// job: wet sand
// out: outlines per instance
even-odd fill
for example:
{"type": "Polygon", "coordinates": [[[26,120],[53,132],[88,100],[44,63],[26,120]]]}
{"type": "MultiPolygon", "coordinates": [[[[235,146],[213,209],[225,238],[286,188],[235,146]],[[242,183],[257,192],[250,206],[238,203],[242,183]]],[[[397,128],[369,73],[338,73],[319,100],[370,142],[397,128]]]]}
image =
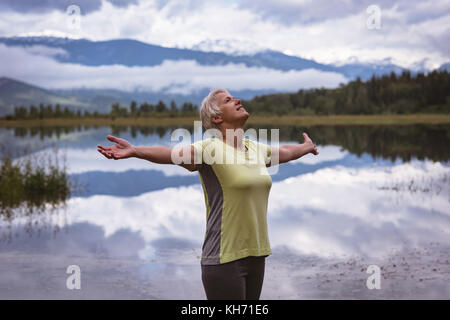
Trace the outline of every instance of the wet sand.
{"type": "MultiPolygon", "coordinates": [[[[201,281],[198,250],[187,250],[169,249],[159,253],[158,259],[150,260],[128,259],[116,259],[98,256],[74,256],[11,252],[0,253],[0,299],[176,299],[205,299],[201,281]],[[69,290],[66,286],[66,281],[70,274],[66,274],[67,266],[77,264],[81,270],[81,289],[69,290]]],[[[287,300],[310,299],[450,299],[450,265],[449,248],[436,243],[430,243],[426,248],[412,248],[398,252],[392,252],[384,257],[376,259],[355,256],[342,259],[326,259],[313,256],[298,255],[280,247],[274,248],[274,253],[267,259],[265,279],[261,299],[287,300]],[[372,275],[366,272],[369,265],[379,265],[381,272],[380,289],[368,289],[366,284],[367,278],[372,275]]]]}
{"type": "Polygon", "coordinates": [[[274,254],[268,266],[264,291],[263,299],[450,299],[450,262],[449,249],[436,243],[430,243],[428,247],[423,249],[412,248],[398,252],[394,251],[381,258],[367,258],[355,256],[347,259],[321,259],[313,257],[302,257],[280,252],[274,254]],[[368,289],[366,282],[373,273],[366,273],[369,265],[376,265],[380,267],[380,289],[368,289]]]}

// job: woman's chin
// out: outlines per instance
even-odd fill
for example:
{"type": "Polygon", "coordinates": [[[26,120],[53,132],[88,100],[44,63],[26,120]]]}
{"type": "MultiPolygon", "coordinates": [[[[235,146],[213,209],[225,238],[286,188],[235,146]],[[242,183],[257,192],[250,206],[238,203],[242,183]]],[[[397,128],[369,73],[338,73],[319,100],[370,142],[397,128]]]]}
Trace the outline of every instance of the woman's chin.
{"type": "Polygon", "coordinates": [[[238,123],[240,125],[244,125],[248,118],[249,118],[250,114],[247,112],[243,112],[231,122],[236,123],[238,123]]]}
{"type": "Polygon", "coordinates": [[[245,111],[242,116],[242,118],[247,119],[251,116],[250,115],[247,111],[245,111]]]}

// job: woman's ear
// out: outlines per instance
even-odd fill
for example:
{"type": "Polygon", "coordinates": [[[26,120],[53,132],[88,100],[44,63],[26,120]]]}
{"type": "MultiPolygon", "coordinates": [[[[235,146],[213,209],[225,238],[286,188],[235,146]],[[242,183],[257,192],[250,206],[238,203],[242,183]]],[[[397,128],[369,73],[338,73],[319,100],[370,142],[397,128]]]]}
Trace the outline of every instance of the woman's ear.
{"type": "Polygon", "coordinates": [[[220,115],[216,115],[211,117],[211,121],[216,124],[219,124],[223,122],[223,117],[220,115]]]}

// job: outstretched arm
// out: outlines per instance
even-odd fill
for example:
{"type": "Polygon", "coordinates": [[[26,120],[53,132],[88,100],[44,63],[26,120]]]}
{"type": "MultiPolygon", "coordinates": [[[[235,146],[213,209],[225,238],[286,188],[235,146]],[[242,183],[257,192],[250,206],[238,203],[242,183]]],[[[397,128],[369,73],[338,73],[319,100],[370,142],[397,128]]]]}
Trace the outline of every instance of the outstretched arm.
{"type": "Polygon", "coordinates": [[[191,171],[197,170],[197,166],[194,162],[194,148],[191,146],[186,146],[178,148],[172,148],[165,146],[132,146],[127,140],[109,135],[108,134],[107,139],[117,144],[107,147],[98,145],[98,151],[107,158],[116,160],[134,157],[147,160],[155,163],[164,164],[177,164],[191,171]],[[177,160],[177,158],[182,160],[177,160]]]}
{"type": "Polygon", "coordinates": [[[304,144],[292,145],[282,145],[279,147],[272,147],[272,159],[269,165],[272,165],[276,163],[280,163],[279,164],[291,161],[299,158],[309,153],[316,155],[320,154],[319,153],[316,146],[309,137],[306,133],[302,133],[305,140],[304,144]]]}

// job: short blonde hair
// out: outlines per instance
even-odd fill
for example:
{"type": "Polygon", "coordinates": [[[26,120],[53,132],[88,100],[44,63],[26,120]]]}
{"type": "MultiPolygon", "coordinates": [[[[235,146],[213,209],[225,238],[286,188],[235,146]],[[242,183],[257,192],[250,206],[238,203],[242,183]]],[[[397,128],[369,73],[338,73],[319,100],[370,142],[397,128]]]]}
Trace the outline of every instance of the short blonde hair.
{"type": "Polygon", "coordinates": [[[211,121],[211,116],[217,116],[222,114],[221,109],[220,111],[218,100],[216,96],[219,93],[228,93],[227,89],[214,89],[216,90],[211,90],[209,94],[203,100],[200,111],[200,115],[203,127],[206,130],[213,128],[219,129],[217,125],[211,121]]]}

